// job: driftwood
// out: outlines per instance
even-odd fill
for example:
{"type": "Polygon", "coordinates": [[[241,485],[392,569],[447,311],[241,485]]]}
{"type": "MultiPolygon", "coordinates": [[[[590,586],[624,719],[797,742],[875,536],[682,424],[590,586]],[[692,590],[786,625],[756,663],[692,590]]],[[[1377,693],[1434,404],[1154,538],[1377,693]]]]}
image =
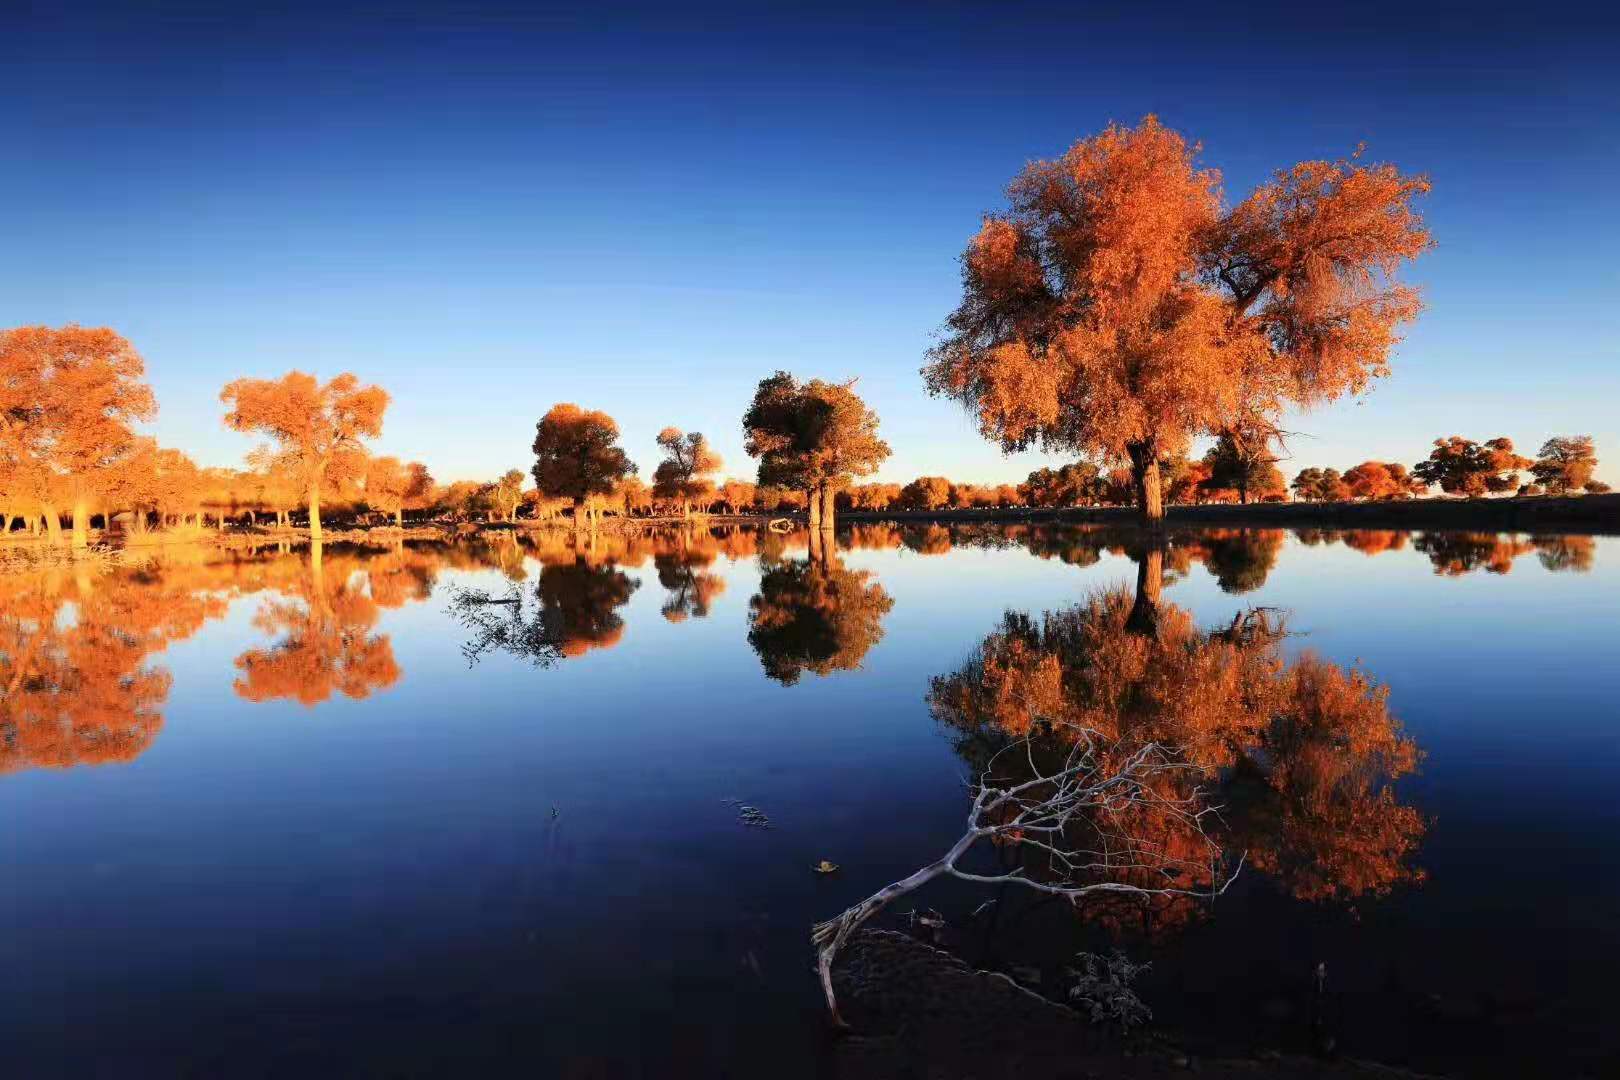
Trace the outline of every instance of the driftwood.
{"type": "Polygon", "coordinates": [[[895,900],[942,876],[992,885],[1016,884],[1078,904],[1092,894],[1110,892],[1143,896],[1213,897],[1225,892],[1241,864],[1222,880],[1219,873],[1220,850],[1203,830],[1202,819],[1219,808],[1202,806],[1196,790],[1184,798],[1167,797],[1155,791],[1150,781],[1162,774],[1192,768],[1156,742],[1125,751],[1118,764],[1105,767],[1103,749],[1122,750],[1118,745],[1104,744],[1098,732],[1056,725],[1058,732],[1075,740],[1062,765],[1044,773],[1037,764],[1033,736],[1025,736],[996,752],[976,784],[964,834],[940,858],[813,928],[820,980],[834,1024],[844,1028],[833,989],[832,966],[839,952],[864,922],[895,900]],[[1181,818],[1205,838],[1209,859],[1210,887],[1201,891],[1170,884],[1194,865],[1105,826],[1126,813],[1147,808],[1181,818]],[[1000,874],[980,874],[961,869],[957,862],[981,840],[1026,846],[1045,856],[1045,877],[1030,877],[1023,866],[1000,874]],[[997,778],[996,771],[1011,755],[1030,778],[1014,781],[997,778]],[[1129,874],[1165,883],[1140,885],[1120,879],[1129,874]]]}

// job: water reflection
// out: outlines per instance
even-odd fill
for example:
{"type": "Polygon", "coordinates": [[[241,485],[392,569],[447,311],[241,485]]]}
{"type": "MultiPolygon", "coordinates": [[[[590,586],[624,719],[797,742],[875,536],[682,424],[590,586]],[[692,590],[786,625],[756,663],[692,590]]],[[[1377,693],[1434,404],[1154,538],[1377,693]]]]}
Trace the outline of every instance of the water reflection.
{"type": "Polygon", "coordinates": [[[102,573],[80,565],[72,575],[57,571],[7,578],[0,613],[0,771],[131,761],[148,747],[163,723],[162,709],[171,685],[169,673],[146,662],[170,643],[188,637],[224,609],[222,598],[197,593],[165,571],[102,573]]]}
{"type": "Polygon", "coordinates": [[[604,553],[600,547],[574,547],[570,541],[535,552],[541,564],[538,582],[530,591],[514,586],[499,598],[478,590],[461,590],[452,598],[452,610],[470,634],[461,650],[472,664],[493,653],[503,652],[540,667],[618,644],[624,633],[624,622],[617,609],[627,603],[639,584],[618,568],[612,553],[604,553]]]}
{"type": "Polygon", "coordinates": [[[725,591],[726,583],[723,577],[707,570],[714,562],[720,551],[720,545],[716,537],[706,530],[701,532],[681,532],[671,549],[655,552],[654,561],[660,585],[667,590],[668,596],[660,611],[669,622],[680,622],[689,617],[706,617],[714,600],[725,591]]]}
{"type": "Polygon", "coordinates": [[[1510,572],[1517,558],[1535,551],[1542,566],[1550,572],[1587,572],[1592,570],[1596,539],[1586,535],[1523,535],[1474,532],[1429,532],[1411,533],[1394,530],[1344,530],[1294,529],[1295,539],[1308,546],[1341,544],[1370,556],[1412,548],[1427,557],[1436,574],[1450,578],[1480,572],[1502,575],[1510,572]]]}
{"type": "MultiPolygon", "coordinates": [[[[384,612],[428,601],[445,571],[495,570],[514,588],[501,602],[458,606],[469,660],[500,650],[541,665],[616,646],[626,633],[625,609],[650,567],[665,595],[659,611],[671,623],[709,616],[728,581],[720,561],[758,560],[761,584],[749,601],[746,636],[768,677],[781,683],[858,668],[879,640],[894,602],[873,572],[844,567],[842,552],[893,551],[933,556],[958,548],[1015,549],[1083,568],[1110,554],[1137,562],[1139,587],[1131,605],[1136,630],[1153,629],[1162,591],[1201,565],[1224,591],[1237,595],[1257,590],[1275,573],[1289,534],[1279,529],[1172,529],[1155,545],[1132,529],[1041,523],[853,523],[829,543],[818,534],[734,526],[576,535],[570,530],[483,533],[448,543],[266,551],[175,547],[138,566],[57,568],[5,574],[0,599],[0,770],[132,760],[160,730],[170,679],[155,657],[222,615],[233,598],[258,596],[253,626],[272,640],[241,652],[235,659],[234,690],[248,702],[291,700],[313,707],[338,695],[359,699],[397,685],[403,673],[381,619],[384,612]]],[[[1550,572],[1586,572],[1593,568],[1595,545],[1591,536],[1299,529],[1292,539],[1305,546],[1340,544],[1368,556],[1422,556],[1441,576],[1506,573],[1529,552],[1550,572]]],[[[1275,779],[1292,774],[1267,766],[1267,783],[1276,796],[1294,790],[1275,779]]],[[[1033,642],[1048,631],[1032,626],[1021,633],[1033,642]]]]}
{"type": "MultiPolygon", "coordinates": [[[[929,708],[953,732],[956,749],[977,776],[1004,747],[1032,735],[1031,775],[1066,756],[1073,731],[1095,732],[1108,755],[1122,760],[1150,742],[1170,749],[1187,768],[1151,778],[1165,789],[1105,821],[1076,821],[1067,847],[1098,853],[1087,874],[1142,887],[1208,890],[1218,871],[1206,848],[1210,839],[1229,852],[1243,852],[1248,863],[1296,898],[1317,902],[1378,895],[1423,876],[1410,862],[1426,828],[1420,813],[1397,800],[1394,783],[1415,769],[1421,754],[1389,711],[1387,691],[1359,668],[1341,668],[1309,652],[1288,661],[1280,616],[1254,608],[1213,629],[1200,628],[1186,610],[1144,593],[1115,589],[1041,618],[1010,612],[962,668],[931,680],[929,708]],[[1199,804],[1222,809],[1203,823],[1161,808],[1199,804]]],[[[1183,925],[1205,909],[1193,898],[1115,896],[1080,908],[1083,917],[1156,934],[1183,925]]],[[[1033,875],[1051,873],[1050,848],[1030,840],[1005,853],[1033,875]]]]}
{"type": "MultiPolygon", "coordinates": [[[[961,942],[981,931],[1008,960],[1051,959],[1114,931],[1174,941],[1154,954],[1153,1005],[1246,1040],[1253,1013],[1324,959],[1348,1011],[1345,1046],[1399,1056],[1425,1038],[1432,993],[1450,1017],[1495,994],[1457,1039],[1477,1055],[1518,1023],[1518,1064],[1608,1038],[1600,1006],[1616,957],[1611,886],[1588,857],[1611,831],[1613,681],[1602,649],[1615,638],[1611,578],[1557,580],[1546,574],[1606,569],[1588,536],[1170,529],[1159,546],[1126,529],[859,521],[827,543],[802,531],[730,528],[621,532],[486,532],[445,542],[259,552],[173,547],[141,566],[37,571],[0,578],[0,779],[20,887],[5,890],[18,964],[53,983],[8,997],[3,1036],[22,1060],[58,1063],[63,995],[105,1002],[83,1055],[131,1046],[194,1045],[212,1062],[264,1016],[263,984],[335,986],[343,1016],[398,999],[424,1060],[453,997],[444,1046],[523,1030],[537,1010],[608,1018],[564,1049],[602,1046],[618,1030],[591,993],[690,1031],[733,1011],[740,970],[750,1008],[714,1045],[743,1030],[796,1054],[807,1003],[804,928],[854,891],[913,869],[960,803],[956,777],[1046,718],[1089,723],[1125,740],[1173,739],[1186,770],[1159,779],[1169,800],[1199,786],[1223,810],[1211,829],[1221,852],[1247,854],[1239,881],[1195,935],[1172,936],[1210,911],[1189,901],[1088,900],[1079,924],[1065,910],[999,903],[973,918],[984,893],[933,895],[961,942]],[[563,693],[592,703],[585,720],[534,726],[521,706],[564,680],[527,662],[569,667],[563,693]],[[1503,812],[1538,792],[1517,839],[1538,855],[1502,871],[1503,812]],[[767,809],[778,830],[746,835],[724,797],[735,794],[767,809]],[[488,593],[465,632],[439,608],[469,586],[488,593]],[[1255,607],[1285,596],[1314,637],[1284,637],[1280,614],[1255,607]],[[459,725],[443,723],[443,702],[473,695],[489,706],[459,725]],[[232,723],[296,713],[297,700],[321,710],[327,724],[232,723]],[[653,684],[674,686],[658,723],[638,724],[653,684]],[[153,1004],[151,987],[169,977],[205,990],[153,1004]],[[364,756],[353,745],[370,729],[409,733],[364,756]],[[461,645],[489,661],[456,687],[461,645]],[[1339,909],[1394,891],[1364,923],[1339,909]],[[1370,671],[1295,652],[1310,643],[1342,662],[1364,654],[1370,671]],[[1088,594],[1131,573],[1140,590],[1088,594]],[[826,856],[841,872],[812,878],[807,864],[826,856]],[[1596,881],[1593,905],[1561,903],[1596,881]],[[421,797],[396,798],[404,774],[421,797]]],[[[1112,861],[1097,873],[1207,883],[1212,850],[1149,803],[1122,819],[1081,823],[1112,861]]],[[[388,1034],[329,1025],[330,993],[262,1039],[334,1054],[373,1054],[388,1034]]],[[[1048,872],[1040,851],[1023,841],[981,853],[1034,876],[1048,872]]]]}
{"type": "Polygon", "coordinates": [[[1460,576],[1480,570],[1495,574],[1509,573],[1516,558],[1536,548],[1531,541],[1514,537],[1483,533],[1431,533],[1420,535],[1415,542],[1416,549],[1428,556],[1436,573],[1445,576],[1460,576]]]}
{"type": "Polygon", "coordinates": [[[790,559],[761,556],[760,592],[750,599],[748,642],[759,657],[766,676],[785,685],[794,685],[806,671],[822,676],[859,667],[869,650],[883,637],[882,620],[893,607],[893,600],[869,572],[846,569],[828,544],[813,532],[807,539],[808,558],[790,559]]]}
{"type": "MultiPolygon", "coordinates": [[[[374,691],[395,685],[401,675],[389,636],[375,632],[381,610],[373,592],[368,557],[352,552],[328,555],[318,543],[309,552],[308,571],[274,587],[280,596],[263,601],[253,621],[254,628],[277,639],[271,647],[246,650],[235,659],[240,674],[232,686],[239,696],[256,703],[290,698],[309,708],[326,701],[335,691],[353,699],[364,699],[374,691]]],[[[404,603],[397,581],[391,581],[387,595],[404,603]]],[[[377,567],[379,573],[393,578],[388,559],[377,567]]]]}

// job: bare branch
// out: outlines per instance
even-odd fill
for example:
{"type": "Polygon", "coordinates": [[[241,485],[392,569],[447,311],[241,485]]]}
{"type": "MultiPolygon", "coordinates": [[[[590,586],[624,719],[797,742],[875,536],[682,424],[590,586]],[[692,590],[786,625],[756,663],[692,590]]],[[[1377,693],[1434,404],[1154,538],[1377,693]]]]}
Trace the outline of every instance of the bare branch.
{"type": "Polygon", "coordinates": [[[846,1027],[839,1013],[830,975],[834,959],[859,927],[891,902],[942,876],[992,885],[1016,884],[1078,904],[1094,894],[1210,898],[1224,894],[1242,865],[1242,858],[1223,879],[1219,873],[1222,852],[1203,827],[1204,818],[1219,808],[1203,805],[1198,791],[1180,797],[1157,792],[1153,780],[1192,768],[1156,741],[1133,747],[1108,742],[1094,730],[1047,722],[1046,726],[1073,741],[1060,766],[1042,769],[1034,742],[1043,723],[1032,724],[1032,732],[994,752],[973,790],[964,833],[942,857],[813,928],[820,979],[834,1023],[846,1027]],[[1121,820],[1124,814],[1147,811],[1180,820],[1204,841],[1208,862],[1172,856],[1159,844],[1132,836],[1121,820]],[[1046,877],[1033,877],[1022,866],[1002,874],[981,874],[959,868],[959,860],[985,837],[996,843],[1025,846],[1046,854],[1046,877]],[[1029,779],[998,779],[996,768],[1006,754],[1019,752],[1029,779]],[[1172,884],[1182,874],[1208,871],[1209,888],[1187,888],[1172,884]],[[1124,877],[1158,875],[1164,884],[1135,884],[1124,877]]]}

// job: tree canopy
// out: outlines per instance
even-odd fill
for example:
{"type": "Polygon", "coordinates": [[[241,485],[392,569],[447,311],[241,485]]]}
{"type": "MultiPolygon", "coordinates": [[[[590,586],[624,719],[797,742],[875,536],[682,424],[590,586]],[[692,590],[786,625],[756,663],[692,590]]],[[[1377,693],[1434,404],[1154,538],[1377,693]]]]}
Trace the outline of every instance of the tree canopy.
{"type": "Polygon", "coordinates": [[[1351,488],[1337,470],[1311,467],[1301,470],[1296,476],[1292,484],[1297,500],[1309,502],[1333,502],[1349,500],[1352,496],[1351,488]]]}
{"type": "Polygon", "coordinates": [[[1428,483],[1410,474],[1404,465],[1390,462],[1367,461],[1345,472],[1343,482],[1348,486],[1350,495],[1357,499],[1378,500],[1407,499],[1426,491],[1428,483]]]}
{"type": "Polygon", "coordinates": [[[37,505],[53,533],[59,528],[58,505],[73,509],[73,545],[86,546],[89,513],[116,484],[124,461],[138,448],[133,424],[155,416],[156,402],[144,380],[144,362],[130,343],[111,329],[68,325],[63,327],[23,326],[0,332],[0,494],[8,503],[37,505]]]}
{"type": "Polygon", "coordinates": [[[1511,439],[1499,437],[1480,444],[1453,434],[1450,438],[1436,439],[1430,457],[1413,468],[1412,476],[1422,483],[1438,485],[1447,494],[1475,497],[1514,491],[1518,484],[1518,473],[1533,466],[1533,462],[1515,452],[1511,439]]]}
{"type": "Polygon", "coordinates": [[[396,526],[403,526],[403,510],[408,506],[420,505],[433,494],[434,482],[425,465],[419,462],[404,464],[398,458],[385,456],[372,459],[368,462],[365,479],[365,497],[369,505],[394,517],[396,526]]]}
{"type": "Polygon", "coordinates": [[[691,503],[706,500],[714,494],[714,483],[709,477],[721,468],[722,459],[710,446],[705,436],[698,432],[684,433],[676,427],[666,427],[657,435],[657,442],[665,456],[654,471],[653,493],[656,497],[680,503],[684,514],[689,513],[691,503]]]}
{"type": "Polygon", "coordinates": [[[532,449],[537,458],[532,471],[541,496],[572,499],[576,510],[576,524],[583,523],[581,512],[588,497],[609,495],[622,479],[635,472],[635,465],[618,444],[619,429],[614,420],[604,412],[584,409],[573,403],[561,403],[552,407],[538,423],[532,449]]]}
{"type": "Polygon", "coordinates": [[[264,434],[277,442],[276,466],[295,477],[306,493],[311,537],[321,537],[320,504],[322,495],[364,475],[367,452],[364,440],[379,437],[390,397],[380,386],[362,386],[355,374],[342,373],[323,385],[312,375],[294,370],[277,380],[241,378],[230,383],[220,392],[220,400],[231,407],[223,420],[233,430],[264,434]]]}
{"type": "Polygon", "coordinates": [[[813,524],[831,524],[835,493],[857,478],[872,474],[890,454],[890,447],[877,435],[878,417],[853,390],[853,383],[830,383],[817,379],[801,384],[788,372],[779,371],[760,382],[743,420],[746,453],[759,459],[758,484],[798,490],[808,494],[813,524]]]}
{"type": "Polygon", "coordinates": [[[1538,483],[1548,491],[1555,494],[1565,494],[1587,488],[1591,482],[1597,463],[1593,439],[1590,435],[1556,436],[1547,440],[1541,447],[1538,458],[1529,468],[1538,483]]]}
{"type": "Polygon", "coordinates": [[[1151,115],[1135,128],[1117,126],[1077,143],[1058,160],[1032,162],[1011,182],[1008,212],[988,215],[962,258],[963,297],[922,372],[929,391],[964,403],[978,419],[982,434],[1009,452],[1034,446],[1132,464],[1143,512],[1151,520],[1161,516],[1158,465],[1162,458],[1185,450],[1191,438],[1271,421],[1286,402],[1306,406],[1360,390],[1385,372],[1400,328],[1421,310],[1417,293],[1394,278],[1399,267],[1431,246],[1414,200],[1430,188],[1427,180],[1359,160],[1308,161],[1279,172],[1235,207],[1222,207],[1218,172],[1198,166],[1197,149],[1151,115]]]}
{"type": "MultiPolygon", "coordinates": [[[[1170,798],[1226,806],[1220,830],[1212,834],[1222,847],[1245,851],[1250,862],[1301,899],[1318,900],[1384,893],[1423,874],[1409,862],[1428,825],[1417,811],[1396,801],[1393,783],[1416,768],[1421,753],[1389,711],[1387,691],[1362,670],[1341,668],[1312,653],[1284,657],[1282,627],[1264,610],[1239,614],[1223,626],[1204,630],[1184,609],[1165,605],[1151,633],[1132,628],[1133,596],[1118,588],[1040,619],[1011,612],[962,668],[933,679],[928,700],[934,715],[957,734],[959,752],[977,769],[1010,739],[1037,733],[1034,751],[1061,752],[1070,732],[1091,732],[1099,743],[1125,755],[1150,742],[1170,749],[1188,768],[1171,778],[1170,798]],[[1217,790],[1200,794],[1198,786],[1211,781],[1217,790]]],[[[1095,872],[1129,881],[1150,879],[1163,868],[1197,865],[1204,838],[1149,806],[1142,815],[1072,823],[1075,830],[1106,829],[1112,840],[1095,848],[1118,853],[1095,872]]],[[[1183,899],[1157,903],[1160,924],[1177,926],[1197,910],[1183,899]]],[[[1025,845],[1032,873],[1040,874],[1044,850],[1025,845]]],[[[1109,919],[1117,910],[1102,903],[1086,909],[1095,918],[1109,919]]]]}

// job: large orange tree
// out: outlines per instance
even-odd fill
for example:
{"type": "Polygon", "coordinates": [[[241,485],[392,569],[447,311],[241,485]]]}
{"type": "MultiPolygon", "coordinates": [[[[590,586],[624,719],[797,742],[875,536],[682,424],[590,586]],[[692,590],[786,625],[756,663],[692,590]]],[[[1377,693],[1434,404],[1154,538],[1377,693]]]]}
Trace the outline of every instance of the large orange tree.
{"type": "Polygon", "coordinates": [[[532,448],[536,458],[533,473],[541,497],[570,499],[573,503],[576,529],[583,526],[587,500],[594,496],[608,496],[620,481],[636,471],[635,466],[618,443],[619,429],[615,421],[605,412],[583,409],[572,402],[554,405],[538,423],[532,448]]]}
{"type": "Polygon", "coordinates": [[[323,385],[312,375],[294,370],[277,380],[238,379],[221,390],[220,400],[232,407],[225,417],[226,426],[238,431],[263,433],[279,443],[276,467],[295,476],[307,497],[311,540],[321,539],[320,503],[323,493],[362,476],[368,454],[363,440],[379,436],[390,395],[377,385],[362,386],[355,375],[344,372],[323,385]]]}
{"type": "Polygon", "coordinates": [[[1432,245],[1413,200],[1430,189],[1428,180],[1360,160],[1306,161],[1278,173],[1235,206],[1223,205],[1218,172],[1198,165],[1198,148],[1150,116],[1135,128],[1117,126],[1077,143],[1058,159],[1032,162],[1009,185],[1010,210],[987,216],[962,257],[963,296],[922,372],[930,392],[959,400],[977,417],[982,434],[1009,452],[1034,446],[1130,464],[1142,517],[1151,525],[1163,519],[1160,462],[1185,450],[1194,436],[1269,429],[1286,403],[1304,406],[1359,392],[1387,370],[1390,351],[1421,306],[1416,291],[1395,279],[1399,267],[1432,245]]]}
{"type": "Polygon", "coordinates": [[[9,490],[15,502],[32,502],[54,538],[60,538],[60,506],[72,510],[74,547],[87,546],[90,515],[99,508],[120,477],[124,460],[138,448],[133,423],[153,417],[157,408],[150,388],[143,380],[144,362],[128,341],[108,328],[25,326],[0,332],[0,472],[0,487],[9,490]]]}
{"type": "Polygon", "coordinates": [[[877,435],[878,417],[853,390],[853,382],[838,384],[815,379],[801,384],[788,372],[779,371],[759,383],[754,398],[743,419],[746,453],[760,460],[757,479],[760,487],[778,487],[806,493],[811,528],[833,528],[836,494],[858,477],[872,474],[890,454],[890,447],[877,435]]]}
{"type": "Polygon", "coordinates": [[[1410,474],[1421,484],[1438,484],[1445,493],[1473,497],[1512,492],[1519,486],[1519,472],[1533,467],[1534,462],[1516,453],[1511,438],[1498,437],[1480,444],[1456,435],[1436,440],[1429,458],[1415,465],[1410,474]]]}

